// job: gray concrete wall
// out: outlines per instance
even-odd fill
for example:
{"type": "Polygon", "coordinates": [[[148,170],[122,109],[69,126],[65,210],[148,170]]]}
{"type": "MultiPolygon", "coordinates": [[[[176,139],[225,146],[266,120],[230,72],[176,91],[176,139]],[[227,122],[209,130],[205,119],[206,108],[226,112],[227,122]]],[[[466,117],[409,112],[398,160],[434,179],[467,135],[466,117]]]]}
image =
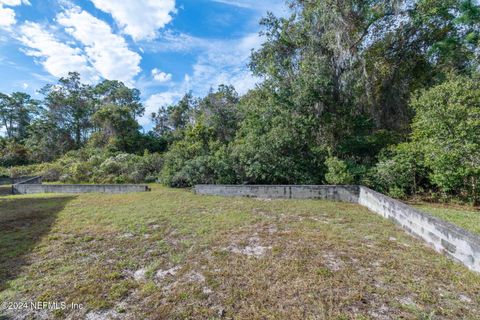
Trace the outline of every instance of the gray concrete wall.
{"type": "Polygon", "coordinates": [[[125,184],[107,185],[53,185],[45,184],[47,185],[39,184],[17,184],[13,186],[14,194],[24,194],[47,193],[71,193],[75,194],[84,193],[121,193],[142,192],[149,191],[148,185],[129,185],[125,184]]]}
{"type": "Polygon", "coordinates": [[[437,251],[442,253],[463,264],[473,271],[480,272],[480,236],[476,235],[445,221],[415,209],[401,202],[362,186],[318,186],[246,185],[196,185],[195,193],[205,195],[238,196],[269,198],[314,199],[322,199],[357,203],[382,216],[395,222],[411,234],[425,241],[437,251]]]}
{"type": "Polygon", "coordinates": [[[359,186],[353,186],[319,185],[196,185],[194,190],[197,194],[208,195],[237,196],[251,197],[270,198],[299,199],[321,199],[351,202],[358,202],[359,186]]]}
{"type": "Polygon", "coordinates": [[[399,201],[365,187],[360,187],[359,204],[378,214],[393,221],[403,227],[406,231],[415,236],[424,240],[437,251],[443,253],[460,262],[472,270],[480,272],[480,237],[469,232],[452,224],[413,208],[399,201]]]}

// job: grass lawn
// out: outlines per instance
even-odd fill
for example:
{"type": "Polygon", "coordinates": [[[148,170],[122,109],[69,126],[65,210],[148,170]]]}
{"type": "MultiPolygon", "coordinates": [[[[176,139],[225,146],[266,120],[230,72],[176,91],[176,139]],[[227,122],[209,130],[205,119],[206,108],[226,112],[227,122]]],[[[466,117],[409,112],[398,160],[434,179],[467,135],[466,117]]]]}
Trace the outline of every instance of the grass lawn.
{"type": "Polygon", "coordinates": [[[480,234],[480,210],[471,207],[463,206],[457,206],[437,204],[425,203],[413,205],[418,209],[431,214],[440,218],[444,220],[454,224],[472,232],[473,233],[480,234]]]}
{"type": "Polygon", "coordinates": [[[480,312],[480,276],[438,254],[388,221],[355,204],[310,200],[261,200],[249,198],[227,198],[195,195],[188,191],[152,186],[153,192],[122,195],[84,194],[76,196],[48,195],[0,196],[0,302],[31,301],[61,302],[81,304],[85,307],[80,310],[33,311],[27,309],[18,311],[4,310],[4,318],[129,319],[395,319],[477,319],[480,312]]]}

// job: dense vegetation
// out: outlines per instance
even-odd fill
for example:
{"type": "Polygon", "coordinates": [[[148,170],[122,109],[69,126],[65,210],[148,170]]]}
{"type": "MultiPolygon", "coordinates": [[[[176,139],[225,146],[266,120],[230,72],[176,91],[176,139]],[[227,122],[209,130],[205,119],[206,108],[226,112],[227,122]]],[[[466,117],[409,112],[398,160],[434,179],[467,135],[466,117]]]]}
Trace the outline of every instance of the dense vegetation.
{"type": "Polygon", "coordinates": [[[82,85],[76,72],[42,89],[43,99],[38,102],[22,92],[0,96],[0,119],[5,129],[5,137],[0,142],[0,165],[11,169],[8,174],[43,173],[52,180],[83,182],[131,182],[159,180],[168,186],[183,187],[199,183],[312,183],[362,183],[397,197],[424,194],[446,199],[454,197],[477,204],[480,198],[480,89],[479,81],[480,7],[474,0],[304,1],[290,1],[291,15],[285,19],[269,15],[261,21],[265,41],[259,50],[252,52],[250,68],[263,81],[243,96],[239,96],[232,86],[222,86],[200,99],[187,94],[175,105],[160,107],[152,116],[155,126],[149,133],[141,133],[137,119],[144,111],[138,90],[129,88],[117,81],[106,80],[94,86],[82,85]]]}

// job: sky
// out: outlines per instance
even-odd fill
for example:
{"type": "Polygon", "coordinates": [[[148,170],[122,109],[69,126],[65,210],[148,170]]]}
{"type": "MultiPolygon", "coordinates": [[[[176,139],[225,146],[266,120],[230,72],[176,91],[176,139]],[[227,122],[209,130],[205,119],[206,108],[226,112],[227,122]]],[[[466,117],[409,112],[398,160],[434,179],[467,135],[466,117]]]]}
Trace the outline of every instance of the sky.
{"type": "Polygon", "coordinates": [[[196,96],[202,96],[220,84],[232,84],[241,95],[260,81],[252,76],[247,66],[251,50],[259,48],[261,44],[259,20],[269,11],[278,16],[285,15],[287,11],[284,0],[0,0],[0,92],[7,93],[18,91],[26,92],[40,100],[38,90],[47,83],[53,83],[70,71],[78,71],[84,83],[95,84],[103,79],[120,80],[129,86],[141,89],[143,102],[146,108],[145,116],[139,119],[140,124],[148,129],[151,125],[149,115],[160,107],[174,103],[190,90],[196,96]]]}

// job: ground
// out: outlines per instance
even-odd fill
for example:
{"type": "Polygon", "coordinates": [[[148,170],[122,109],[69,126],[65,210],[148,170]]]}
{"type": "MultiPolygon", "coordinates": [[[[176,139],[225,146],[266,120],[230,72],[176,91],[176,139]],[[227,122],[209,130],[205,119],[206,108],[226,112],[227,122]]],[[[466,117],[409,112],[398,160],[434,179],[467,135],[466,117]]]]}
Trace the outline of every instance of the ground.
{"type": "Polygon", "coordinates": [[[41,195],[0,197],[0,300],[4,306],[19,301],[67,302],[84,308],[51,311],[26,309],[1,311],[4,319],[40,318],[79,319],[405,319],[477,319],[480,312],[480,276],[428,248],[423,242],[410,236],[391,222],[355,204],[310,200],[263,200],[247,198],[226,198],[195,195],[188,190],[175,190],[153,186],[153,192],[122,195],[85,194],[77,196],[41,195]]]}

